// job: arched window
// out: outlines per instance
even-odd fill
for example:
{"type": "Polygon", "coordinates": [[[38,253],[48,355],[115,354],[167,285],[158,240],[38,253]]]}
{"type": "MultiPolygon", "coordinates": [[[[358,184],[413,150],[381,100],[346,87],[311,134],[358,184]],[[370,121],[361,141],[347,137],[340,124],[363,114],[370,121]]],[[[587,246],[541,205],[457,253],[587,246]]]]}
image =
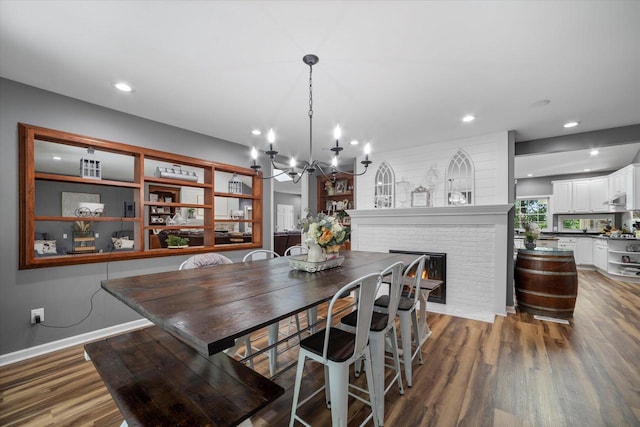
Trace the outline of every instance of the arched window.
{"type": "Polygon", "coordinates": [[[393,170],[384,160],[376,173],[375,180],[374,203],[374,208],[392,208],[394,205],[395,178],[393,170]]]}
{"type": "Polygon", "coordinates": [[[463,150],[458,149],[451,159],[447,170],[446,183],[447,187],[446,192],[446,205],[469,205],[473,204],[474,180],[474,169],[470,157],[463,150]]]}

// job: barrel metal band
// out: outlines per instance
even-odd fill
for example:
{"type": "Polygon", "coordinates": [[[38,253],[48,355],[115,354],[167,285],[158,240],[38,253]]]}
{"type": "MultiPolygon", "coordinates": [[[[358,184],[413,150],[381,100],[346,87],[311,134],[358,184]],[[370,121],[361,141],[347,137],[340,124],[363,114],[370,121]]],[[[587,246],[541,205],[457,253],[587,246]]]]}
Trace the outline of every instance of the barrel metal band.
{"type": "Polygon", "coordinates": [[[544,297],[561,298],[577,298],[577,294],[569,295],[564,295],[552,294],[534,291],[526,290],[516,287],[516,291],[519,292],[530,295],[540,296],[544,297]]]}
{"type": "Polygon", "coordinates": [[[577,272],[565,272],[549,271],[535,270],[527,269],[520,267],[516,267],[515,269],[519,271],[533,274],[542,275],[564,276],[577,276],[577,272]]]}
{"type": "Polygon", "coordinates": [[[526,306],[527,307],[538,310],[549,312],[547,311],[560,312],[573,312],[573,308],[563,308],[565,309],[554,308],[544,307],[530,304],[519,302],[518,301],[518,305],[526,306]]]}
{"type": "Polygon", "coordinates": [[[540,261],[547,262],[559,262],[570,263],[574,262],[574,258],[572,257],[556,257],[554,258],[538,256],[525,255],[521,255],[519,254],[517,259],[528,260],[540,261]]]}

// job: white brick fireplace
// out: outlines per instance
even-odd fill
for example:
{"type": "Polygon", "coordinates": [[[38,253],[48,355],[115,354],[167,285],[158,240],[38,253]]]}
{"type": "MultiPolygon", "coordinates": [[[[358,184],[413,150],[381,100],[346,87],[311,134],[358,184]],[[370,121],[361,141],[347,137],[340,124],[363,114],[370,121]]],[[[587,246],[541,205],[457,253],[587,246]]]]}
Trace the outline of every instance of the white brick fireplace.
{"type": "Polygon", "coordinates": [[[506,316],[506,298],[508,278],[508,215],[511,205],[484,205],[480,206],[468,206],[350,210],[352,231],[351,240],[352,250],[387,252],[392,249],[428,252],[443,252],[447,254],[447,304],[428,303],[429,311],[492,322],[497,314],[506,316]]]}

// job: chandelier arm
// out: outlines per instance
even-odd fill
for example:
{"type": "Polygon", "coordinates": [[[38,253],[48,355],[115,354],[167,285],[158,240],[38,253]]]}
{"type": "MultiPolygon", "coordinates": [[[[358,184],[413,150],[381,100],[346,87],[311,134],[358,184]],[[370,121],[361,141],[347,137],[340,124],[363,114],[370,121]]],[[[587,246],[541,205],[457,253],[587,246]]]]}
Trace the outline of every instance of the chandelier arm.
{"type": "Polygon", "coordinates": [[[294,184],[298,184],[309,167],[308,161],[307,163],[306,161],[302,169],[302,171],[298,174],[297,174],[296,178],[292,178],[294,184]]]}
{"type": "MultiPolygon", "coordinates": [[[[332,165],[325,162],[318,162],[318,165],[320,165],[324,167],[331,167],[333,171],[332,171],[331,175],[335,175],[335,173],[340,173],[345,174],[351,176],[360,176],[364,175],[367,171],[368,169],[368,165],[364,167],[366,168],[360,173],[347,171],[344,171],[332,165]]],[[[326,174],[322,168],[319,169],[322,171],[323,176],[330,176],[326,174]]]]}
{"type": "MultiPolygon", "coordinates": [[[[270,179],[275,178],[282,175],[286,173],[291,169],[289,168],[285,169],[280,171],[282,172],[273,175],[271,176],[262,176],[259,178],[264,179],[270,179]]],[[[280,169],[276,167],[275,167],[275,169],[280,169]]]]}

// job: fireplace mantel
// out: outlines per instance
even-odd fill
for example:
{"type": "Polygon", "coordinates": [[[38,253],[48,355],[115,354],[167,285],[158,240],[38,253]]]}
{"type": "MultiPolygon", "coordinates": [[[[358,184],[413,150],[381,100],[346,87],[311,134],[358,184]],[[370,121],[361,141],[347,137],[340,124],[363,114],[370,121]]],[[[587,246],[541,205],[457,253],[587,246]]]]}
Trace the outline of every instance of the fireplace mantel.
{"type": "Polygon", "coordinates": [[[424,208],[408,208],[349,210],[352,231],[351,246],[353,250],[367,250],[383,252],[393,249],[448,253],[448,276],[447,305],[429,303],[429,310],[492,322],[496,314],[506,315],[507,289],[512,283],[512,274],[509,275],[510,263],[509,226],[509,215],[514,205],[504,205],[459,206],[424,208]]]}
{"type": "Polygon", "coordinates": [[[407,218],[411,217],[418,218],[450,217],[461,218],[465,218],[472,216],[475,221],[479,221],[484,217],[486,221],[486,216],[503,216],[508,214],[513,205],[484,205],[482,206],[456,206],[438,207],[416,208],[396,208],[382,209],[348,210],[347,212],[351,218],[383,218],[387,217],[394,218],[407,218]]]}

